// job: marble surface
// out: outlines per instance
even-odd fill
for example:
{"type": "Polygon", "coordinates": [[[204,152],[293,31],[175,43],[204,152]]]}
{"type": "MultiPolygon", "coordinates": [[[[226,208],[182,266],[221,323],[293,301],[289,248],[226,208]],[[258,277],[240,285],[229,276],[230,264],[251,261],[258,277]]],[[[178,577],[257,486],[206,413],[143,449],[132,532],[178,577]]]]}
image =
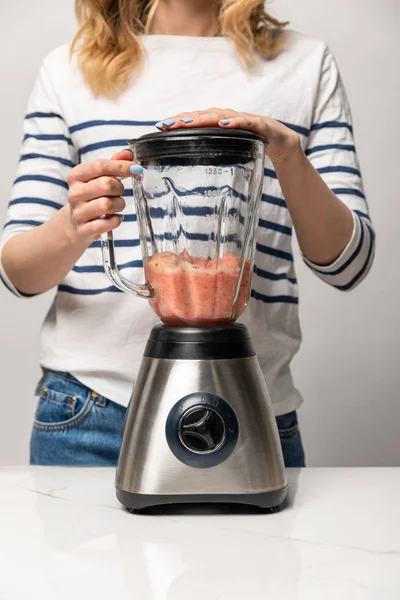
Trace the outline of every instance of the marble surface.
{"type": "Polygon", "coordinates": [[[170,513],[162,516],[134,516],[122,510],[114,495],[113,483],[114,471],[109,469],[3,468],[0,472],[0,600],[40,599],[131,600],[315,600],[398,600],[400,596],[400,469],[315,469],[293,470],[289,472],[289,505],[282,513],[273,515],[225,514],[214,510],[199,514],[170,513]]]}

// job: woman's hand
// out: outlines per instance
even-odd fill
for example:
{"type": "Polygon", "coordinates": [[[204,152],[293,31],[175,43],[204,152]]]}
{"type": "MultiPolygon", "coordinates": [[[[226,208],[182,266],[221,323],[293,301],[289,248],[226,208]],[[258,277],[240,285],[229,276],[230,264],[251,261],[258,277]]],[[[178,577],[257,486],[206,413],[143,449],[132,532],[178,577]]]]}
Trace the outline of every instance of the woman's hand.
{"type": "Polygon", "coordinates": [[[158,128],[164,130],[183,128],[210,127],[229,128],[246,130],[263,136],[267,141],[266,154],[273,164],[295,228],[300,247],[305,257],[319,265],[330,265],[338,258],[351,239],[354,226],[353,216],[348,207],[331,191],[311,164],[301,148],[299,136],[283,124],[267,117],[238,112],[228,109],[211,108],[207,110],[176,115],[156,124],[158,128]]]}
{"type": "Polygon", "coordinates": [[[282,163],[294,153],[300,149],[299,135],[279,122],[263,116],[239,112],[229,109],[221,109],[213,107],[206,110],[180,114],[169,118],[156,124],[159,129],[164,130],[183,128],[210,127],[218,127],[228,129],[240,129],[249,131],[262,136],[267,140],[266,154],[274,164],[282,163]]]}
{"type": "Polygon", "coordinates": [[[133,164],[131,151],[127,150],[114,155],[111,160],[100,160],[87,164],[82,164],[72,169],[68,178],[69,186],[69,206],[65,205],[43,224],[15,236],[6,243],[2,252],[2,263],[10,280],[21,293],[29,295],[40,294],[59,285],[74,266],[90,244],[102,234],[118,227],[122,219],[114,213],[124,210],[125,202],[121,195],[125,189],[120,180],[144,171],[140,166],[133,164]]]}
{"type": "Polygon", "coordinates": [[[123,220],[122,215],[115,215],[125,209],[125,200],[121,197],[124,191],[124,187],[120,179],[128,178],[134,174],[130,170],[134,165],[131,151],[125,150],[114,155],[111,160],[100,159],[90,163],[79,165],[72,169],[68,177],[69,189],[68,197],[71,221],[79,240],[89,244],[103,233],[116,229],[123,220]]]}

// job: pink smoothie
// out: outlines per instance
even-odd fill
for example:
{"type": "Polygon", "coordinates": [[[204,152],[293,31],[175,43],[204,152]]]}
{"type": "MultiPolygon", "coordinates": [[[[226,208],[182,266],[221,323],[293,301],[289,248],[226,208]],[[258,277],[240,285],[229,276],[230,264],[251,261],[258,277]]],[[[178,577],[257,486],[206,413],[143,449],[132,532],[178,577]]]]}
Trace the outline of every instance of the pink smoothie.
{"type": "Polygon", "coordinates": [[[246,261],[237,303],[233,314],[233,300],[238,280],[240,268],[240,258],[231,253],[226,253],[218,260],[218,268],[216,258],[209,260],[201,258],[190,257],[185,251],[179,255],[170,252],[156,253],[149,260],[145,266],[147,280],[152,284],[155,290],[155,298],[150,301],[152,308],[165,324],[177,326],[193,326],[202,327],[234,322],[245,307],[248,298],[250,281],[250,261],[246,261]]]}

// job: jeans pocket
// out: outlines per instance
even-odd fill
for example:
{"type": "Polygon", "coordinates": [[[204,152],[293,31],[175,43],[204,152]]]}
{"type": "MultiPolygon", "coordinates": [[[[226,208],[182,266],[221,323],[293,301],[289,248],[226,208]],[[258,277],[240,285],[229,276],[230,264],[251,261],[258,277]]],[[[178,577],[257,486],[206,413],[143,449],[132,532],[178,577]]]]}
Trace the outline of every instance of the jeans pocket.
{"type": "Polygon", "coordinates": [[[293,412],[277,417],[277,422],[279,433],[281,439],[285,439],[290,438],[294,436],[299,432],[299,428],[297,414],[294,410],[293,412]]]}
{"type": "Polygon", "coordinates": [[[277,417],[277,422],[278,428],[285,464],[286,467],[305,467],[305,456],[298,423],[297,415],[296,411],[277,417]]]}
{"type": "Polygon", "coordinates": [[[83,385],[63,377],[51,372],[52,373],[48,373],[43,383],[34,419],[33,428],[42,431],[59,431],[69,429],[76,427],[90,414],[95,402],[95,398],[92,392],[83,385]]]}

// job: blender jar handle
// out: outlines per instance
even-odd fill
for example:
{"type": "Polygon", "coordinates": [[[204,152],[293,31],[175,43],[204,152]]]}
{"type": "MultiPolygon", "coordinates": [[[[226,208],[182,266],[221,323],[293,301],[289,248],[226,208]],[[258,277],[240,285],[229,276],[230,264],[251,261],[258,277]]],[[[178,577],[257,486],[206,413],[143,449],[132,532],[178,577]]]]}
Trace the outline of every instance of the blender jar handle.
{"type": "Polygon", "coordinates": [[[128,293],[133,294],[138,297],[146,299],[150,299],[154,297],[154,288],[148,283],[138,284],[129,280],[122,275],[118,267],[115,255],[115,248],[113,232],[111,231],[101,235],[101,245],[104,268],[107,275],[112,284],[113,284],[122,291],[128,293]]]}
{"type": "Polygon", "coordinates": [[[148,299],[154,298],[154,291],[151,285],[147,283],[141,284],[137,284],[129,280],[122,275],[118,268],[115,256],[115,245],[112,231],[101,235],[101,244],[104,268],[109,280],[122,291],[128,293],[133,294],[141,298],[148,299]]]}

